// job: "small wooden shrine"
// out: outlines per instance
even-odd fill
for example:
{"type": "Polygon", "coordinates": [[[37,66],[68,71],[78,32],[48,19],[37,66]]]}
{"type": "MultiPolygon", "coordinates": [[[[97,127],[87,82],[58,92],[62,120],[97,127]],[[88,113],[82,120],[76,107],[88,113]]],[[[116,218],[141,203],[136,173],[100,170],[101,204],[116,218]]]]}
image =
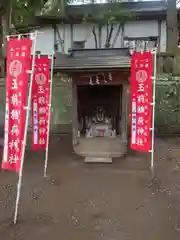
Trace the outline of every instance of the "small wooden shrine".
{"type": "Polygon", "coordinates": [[[129,90],[130,62],[130,55],[128,49],[81,49],[71,50],[67,56],[57,52],[55,58],[55,62],[54,71],[68,74],[72,80],[72,124],[73,146],[75,152],[84,157],[86,162],[112,162],[112,158],[120,157],[127,152],[127,148],[128,120],[129,112],[128,108],[129,90]]]}

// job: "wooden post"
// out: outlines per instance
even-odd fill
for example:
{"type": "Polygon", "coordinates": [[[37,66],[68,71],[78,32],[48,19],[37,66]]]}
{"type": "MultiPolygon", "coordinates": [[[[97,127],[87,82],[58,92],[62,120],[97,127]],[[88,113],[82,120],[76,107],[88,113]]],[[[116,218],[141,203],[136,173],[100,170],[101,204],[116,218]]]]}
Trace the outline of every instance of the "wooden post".
{"type": "Polygon", "coordinates": [[[122,24],[121,29],[121,48],[124,48],[124,24],[122,24]]]}
{"type": "Polygon", "coordinates": [[[73,35],[73,31],[74,29],[73,24],[70,24],[70,35],[71,47],[72,50],[73,46],[73,38],[74,40],[73,35]]]}
{"type": "Polygon", "coordinates": [[[177,48],[177,14],[176,1],[174,0],[167,0],[167,15],[166,19],[167,23],[167,52],[171,53],[175,53],[177,48]]]}
{"type": "Polygon", "coordinates": [[[123,84],[122,99],[122,109],[121,126],[121,139],[125,141],[127,141],[128,127],[128,96],[129,98],[128,89],[128,84],[123,84]]]}
{"type": "Polygon", "coordinates": [[[119,106],[119,121],[118,125],[120,137],[121,137],[122,131],[122,125],[121,127],[122,123],[121,125],[122,119],[122,113],[123,115],[122,106],[122,101],[123,95],[122,97],[123,91],[123,85],[124,84],[120,85],[120,91],[119,106]]]}
{"type": "Polygon", "coordinates": [[[156,48],[158,45],[158,52],[161,52],[161,41],[162,43],[161,38],[161,26],[162,22],[160,19],[158,22],[158,35],[157,44],[156,48]]]}
{"type": "Polygon", "coordinates": [[[74,82],[74,80],[72,77],[72,134],[73,146],[77,144],[77,139],[78,123],[78,119],[77,104],[77,86],[74,82]]]}

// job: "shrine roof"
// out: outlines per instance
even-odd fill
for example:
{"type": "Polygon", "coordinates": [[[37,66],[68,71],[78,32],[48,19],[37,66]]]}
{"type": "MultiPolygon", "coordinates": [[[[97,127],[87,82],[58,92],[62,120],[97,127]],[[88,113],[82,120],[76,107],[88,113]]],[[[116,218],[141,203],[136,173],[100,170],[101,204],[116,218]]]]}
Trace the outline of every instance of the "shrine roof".
{"type": "MultiPolygon", "coordinates": [[[[58,5],[54,5],[56,6],[50,8],[46,8],[44,7],[41,12],[41,13],[36,16],[36,23],[39,24],[52,24],[64,22],[65,23],[79,23],[83,21],[84,23],[84,17],[91,16],[91,15],[96,16],[100,15],[102,12],[107,11],[109,7],[109,3],[100,3],[96,4],[88,4],[72,5],[68,5],[66,8],[66,12],[65,16],[63,16],[60,10],[60,6],[58,5]]],[[[162,20],[166,18],[167,3],[165,0],[162,0],[158,1],[140,1],[136,2],[132,1],[127,1],[115,3],[111,3],[111,8],[116,10],[135,13],[136,19],[138,20],[149,19],[157,20],[155,19],[160,19],[162,20]]]]}
{"type": "Polygon", "coordinates": [[[84,70],[103,69],[119,69],[130,68],[130,58],[129,49],[125,48],[118,48],[114,49],[80,49],[76,50],[74,49],[70,50],[68,55],[65,55],[61,53],[56,53],[55,56],[54,70],[57,71],[75,71],[84,70]]]}

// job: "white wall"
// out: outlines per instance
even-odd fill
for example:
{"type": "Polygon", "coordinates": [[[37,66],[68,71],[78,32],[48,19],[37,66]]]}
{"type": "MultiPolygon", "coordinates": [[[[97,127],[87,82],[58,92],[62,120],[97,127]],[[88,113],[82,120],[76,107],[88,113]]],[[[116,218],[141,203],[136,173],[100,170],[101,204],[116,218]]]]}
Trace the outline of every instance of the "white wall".
{"type": "MultiPolygon", "coordinates": [[[[64,52],[67,53],[68,53],[68,49],[71,48],[71,30],[70,25],[66,24],[67,25],[62,26],[64,25],[59,26],[58,29],[60,35],[62,40],[64,41],[64,52]]],[[[63,52],[62,47],[61,49],[61,44],[59,44],[59,51],[62,52],[63,52]]],[[[56,37],[59,42],[58,36],[56,37]]]]}
{"type": "Polygon", "coordinates": [[[158,21],[131,21],[133,22],[129,22],[125,23],[124,30],[124,36],[127,37],[132,37],[130,38],[137,37],[153,37],[158,36],[158,21]]]}
{"type": "Polygon", "coordinates": [[[51,54],[52,54],[52,52],[54,48],[54,30],[52,28],[48,27],[49,28],[42,28],[38,30],[38,32],[36,42],[36,51],[40,51],[41,53],[46,55],[51,54]]]}
{"type": "MultiPolygon", "coordinates": [[[[131,21],[124,24],[124,37],[136,38],[139,37],[154,37],[158,36],[159,32],[158,21],[131,21]]],[[[85,48],[95,48],[95,43],[93,34],[92,29],[93,25],[89,24],[73,24],[73,41],[85,41],[85,48]]],[[[52,28],[41,28],[37,38],[37,45],[36,49],[44,54],[49,54],[52,52],[54,43],[54,34],[52,28]]],[[[66,54],[71,47],[71,30],[70,25],[61,26],[59,28],[59,32],[62,40],[64,40],[64,50],[66,54]]],[[[162,52],[166,50],[166,22],[162,20],[160,28],[161,35],[160,42],[160,51],[162,52]]],[[[114,47],[117,48],[122,47],[122,30],[117,39],[116,43],[114,47]]],[[[102,47],[104,47],[106,36],[106,27],[103,27],[101,33],[102,47]]],[[[116,25],[111,40],[111,45],[118,29],[118,25],[116,25]]],[[[98,29],[96,26],[96,34],[98,39],[99,34],[98,33],[98,29]]],[[[61,45],[59,43],[59,51],[62,51],[61,45]]]]}
{"type": "Polygon", "coordinates": [[[160,28],[161,32],[160,35],[161,33],[160,44],[160,51],[162,52],[166,52],[166,47],[167,33],[167,26],[166,21],[162,21],[161,24],[161,30],[160,28]]]}
{"type": "MultiPolygon", "coordinates": [[[[137,37],[157,37],[159,34],[159,30],[158,21],[154,21],[139,21],[129,22],[125,23],[124,30],[124,37],[132,37],[130,38],[137,37]]],[[[166,50],[166,21],[161,21],[160,24],[160,52],[165,52],[166,50]]]]}

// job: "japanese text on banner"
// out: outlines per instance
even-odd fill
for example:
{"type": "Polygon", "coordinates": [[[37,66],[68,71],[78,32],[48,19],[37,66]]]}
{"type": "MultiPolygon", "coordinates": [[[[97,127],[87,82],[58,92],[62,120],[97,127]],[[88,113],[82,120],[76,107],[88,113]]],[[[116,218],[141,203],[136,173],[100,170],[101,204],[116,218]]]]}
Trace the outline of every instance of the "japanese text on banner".
{"type": "Polygon", "coordinates": [[[19,172],[20,168],[20,163],[21,161],[24,136],[24,128],[25,124],[26,114],[25,108],[27,100],[28,92],[28,72],[31,68],[31,56],[30,56],[32,44],[32,40],[28,38],[20,39],[14,38],[16,39],[9,39],[8,44],[7,62],[6,75],[6,100],[5,119],[5,123],[4,132],[5,130],[4,139],[4,150],[2,164],[2,168],[10,170],[19,172]]]}
{"type": "Polygon", "coordinates": [[[132,56],[131,67],[131,97],[130,101],[131,105],[131,117],[130,121],[131,125],[131,148],[136,150],[148,152],[151,148],[151,138],[152,116],[152,79],[153,61],[153,57],[151,52],[145,52],[141,53],[136,51],[132,56]]]}
{"type": "Polygon", "coordinates": [[[41,57],[36,56],[35,61],[35,70],[33,78],[32,95],[32,148],[37,150],[46,148],[47,140],[47,134],[49,117],[48,114],[49,110],[50,90],[50,59],[46,56],[39,56],[41,57]]]}

